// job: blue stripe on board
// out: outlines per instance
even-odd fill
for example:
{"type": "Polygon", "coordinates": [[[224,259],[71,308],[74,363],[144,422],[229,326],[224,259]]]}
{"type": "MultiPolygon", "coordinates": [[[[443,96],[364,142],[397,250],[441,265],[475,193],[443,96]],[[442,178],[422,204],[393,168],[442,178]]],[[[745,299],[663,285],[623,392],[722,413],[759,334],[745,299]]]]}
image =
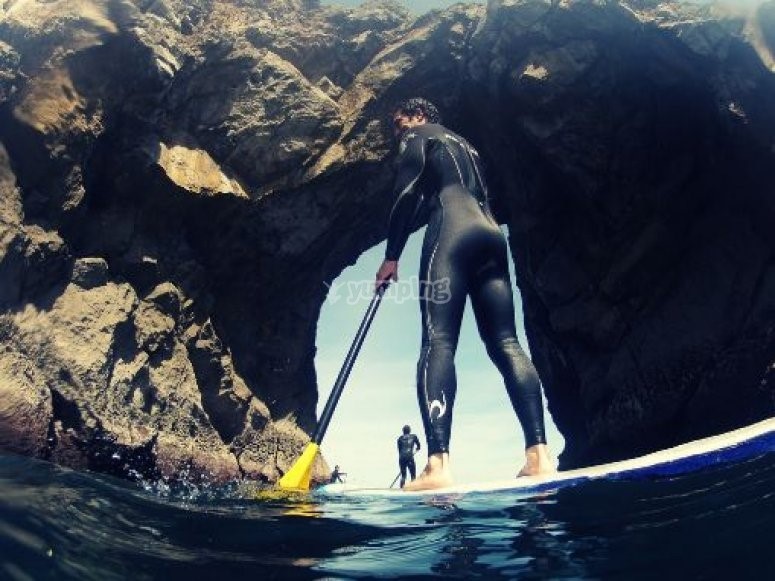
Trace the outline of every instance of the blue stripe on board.
{"type": "Polygon", "coordinates": [[[697,470],[719,464],[734,462],[768,452],[775,451],[775,432],[769,432],[739,443],[727,448],[718,449],[683,458],[625,471],[610,474],[604,477],[611,479],[626,477],[630,478],[634,476],[668,476],[697,470]]]}
{"type": "Polygon", "coordinates": [[[757,455],[775,451],[775,432],[770,432],[740,443],[728,448],[719,449],[687,457],[638,468],[628,469],[599,476],[586,476],[560,481],[548,482],[526,487],[514,488],[522,492],[540,492],[573,486],[592,480],[626,480],[645,479],[650,477],[671,476],[696,471],[716,465],[740,461],[757,455]]]}

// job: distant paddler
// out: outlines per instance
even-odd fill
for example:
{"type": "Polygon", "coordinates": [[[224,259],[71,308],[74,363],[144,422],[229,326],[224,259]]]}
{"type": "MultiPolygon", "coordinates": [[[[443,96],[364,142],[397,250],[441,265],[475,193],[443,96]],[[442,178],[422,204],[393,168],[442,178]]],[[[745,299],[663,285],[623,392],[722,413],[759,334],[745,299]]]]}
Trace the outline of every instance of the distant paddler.
{"type": "Polygon", "coordinates": [[[408,470],[412,482],[416,479],[416,465],[414,459],[415,453],[421,449],[421,445],[416,435],[412,433],[409,424],[402,427],[402,433],[397,440],[397,446],[399,459],[400,481],[400,488],[404,487],[408,470]]]}

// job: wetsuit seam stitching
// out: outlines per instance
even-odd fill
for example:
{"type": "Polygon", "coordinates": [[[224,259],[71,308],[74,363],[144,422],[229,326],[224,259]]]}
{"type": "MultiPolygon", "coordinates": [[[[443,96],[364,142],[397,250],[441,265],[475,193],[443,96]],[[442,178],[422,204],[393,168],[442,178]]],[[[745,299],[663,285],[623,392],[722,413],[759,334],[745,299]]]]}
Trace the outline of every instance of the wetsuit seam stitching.
{"type": "MultiPolygon", "coordinates": [[[[427,370],[432,348],[432,341],[434,332],[430,310],[426,305],[426,330],[428,334],[428,347],[425,360],[423,374],[423,389],[425,396],[425,403],[427,410],[429,420],[429,424],[432,429],[433,423],[433,419],[431,415],[431,410],[427,388],[427,370]]],[[[438,196],[441,212],[441,217],[439,226],[433,251],[431,255],[426,273],[426,281],[429,282],[434,259],[441,239],[444,222],[445,212],[443,201],[441,195],[438,196]]],[[[437,446],[440,443],[436,442],[437,446]]]]}
{"type": "Polygon", "coordinates": [[[413,190],[423,173],[425,169],[426,158],[425,147],[424,142],[421,149],[422,153],[422,161],[421,165],[420,170],[415,177],[401,192],[394,203],[389,217],[389,221],[391,221],[396,208],[400,200],[406,195],[413,190]]]}
{"type": "Polygon", "coordinates": [[[458,163],[451,149],[446,142],[442,142],[445,148],[452,159],[458,173],[460,180],[460,184],[464,189],[468,190],[465,183],[458,163]]]}
{"type": "Polygon", "coordinates": [[[467,148],[466,151],[473,166],[476,176],[485,198],[485,202],[489,205],[489,197],[488,193],[487,188],[481,175],[479,171],[478,165],[471,150],[467,148]]]}

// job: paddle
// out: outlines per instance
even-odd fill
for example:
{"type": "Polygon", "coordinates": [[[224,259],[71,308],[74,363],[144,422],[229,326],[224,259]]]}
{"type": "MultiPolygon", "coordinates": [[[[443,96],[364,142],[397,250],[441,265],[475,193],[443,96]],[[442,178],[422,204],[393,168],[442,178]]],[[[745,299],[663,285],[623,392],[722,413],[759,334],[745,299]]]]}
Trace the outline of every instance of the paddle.
{"type": "Polygon", "coordinates": [[[340,397],[353,365],[384,293],[391,281],[387,280],[382,282],[374,294],[334,385],[321,416],[311,441],[307,445],[299,458],[282,478],[278,482],[280,489],[308,490],[310,480],[312,465],[319,450],[320,444],[331,420],[331,417],[340,397]]]}

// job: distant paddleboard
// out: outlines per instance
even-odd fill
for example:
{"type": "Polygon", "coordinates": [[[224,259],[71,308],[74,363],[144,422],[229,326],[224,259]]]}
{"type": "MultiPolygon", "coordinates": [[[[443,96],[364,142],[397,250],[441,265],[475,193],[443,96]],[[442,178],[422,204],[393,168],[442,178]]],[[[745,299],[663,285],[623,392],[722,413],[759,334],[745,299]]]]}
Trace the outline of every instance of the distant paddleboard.
{"type": "Polygon", "coordinates": [[[761,422],[723,434],[698,440],[633,459],[541,476],[524,477],[508,480],[457,485],[445,488],[425,491],[407,492],[397,489],[364,488],[345,484],[329,484],[314,490],[315,494],[330,496],[348,495],[367,496],[394,496],[402,498],[433,495],[448,495],[498,491],[537,492],[557,489],[577,485],[586,481],[597,479],[619,480],[636,479],[685,473],[720,464],[740,460],[775,450],[775,417],[761,422]]]}

